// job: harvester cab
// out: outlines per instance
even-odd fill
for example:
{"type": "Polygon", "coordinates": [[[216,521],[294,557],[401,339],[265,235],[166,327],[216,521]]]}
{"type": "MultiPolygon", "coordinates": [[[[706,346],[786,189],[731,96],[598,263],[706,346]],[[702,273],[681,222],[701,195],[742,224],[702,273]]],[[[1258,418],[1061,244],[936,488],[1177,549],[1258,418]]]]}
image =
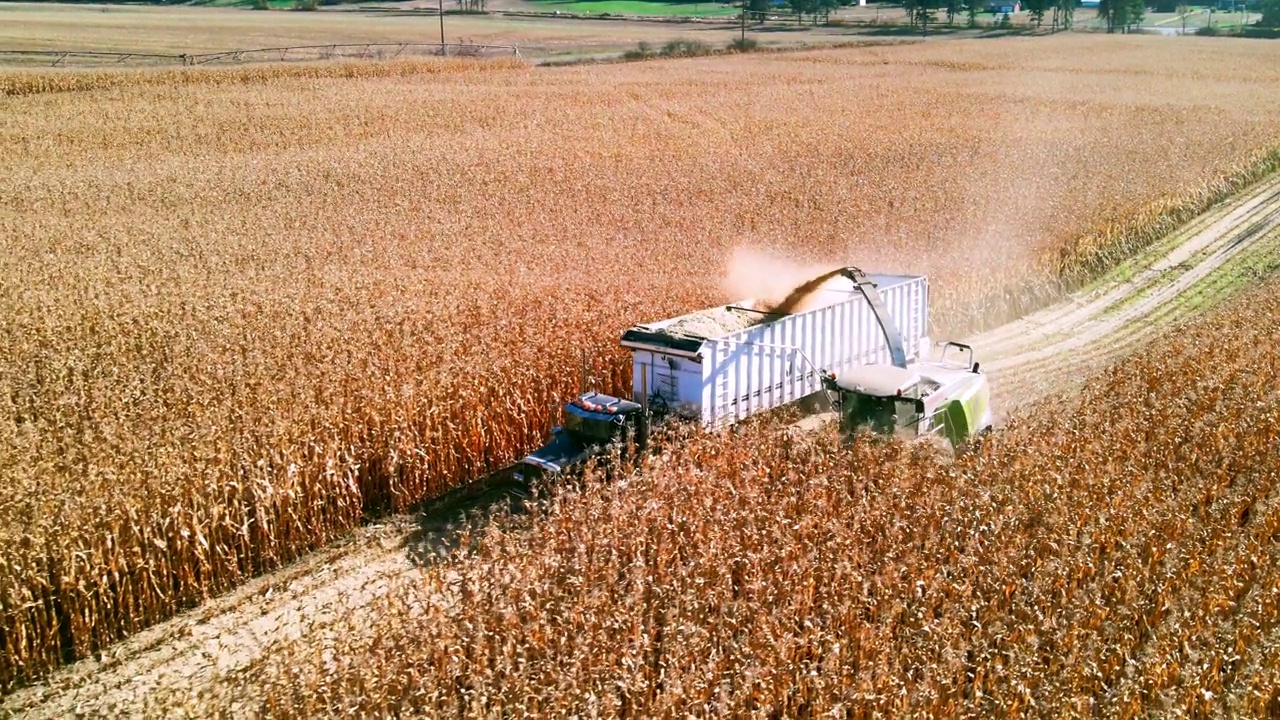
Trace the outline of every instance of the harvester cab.
{"type": "Polygon", "coordinates": [[[950,362],[921,361],[902,368],[886,365],[861,366],[838,376],[833,374],[824,377],[824,387],[838,399],[834,404],[839,411],[841,428],[850,434],[864,427],[879,434],[907,437],[940,436],[957,448],[975,435],[990,428],[992,423],[989,385],[985,376],[969,367],[959,367],[950,362]]]}
{"type": "Polygon", "coordinates": [[[938,360],[920,359],[909,363],[903,350],[902,338],[880,299],[874,283],[856,268],[846,268],[842,273],[864,294],[877,317],[889,350],[891,363],[859,366],[840,374],[824,374],[823,384],[839,413],[841,428],[849,433],[865,427],[876,433],[912,437],[940,434],[954,447],[959,447],[975,435],[990,428],[992,423],[989,383],[974,360],[973,348],[963,343],[946,342],[938,360]]]}
{"type": "Polygon", "coordinates": [[[915,436],[925,412],[923,401],[920,397],[921,377],[911,370],[888,365],[865,365],[843,374],[838,379],[834,374],[824,377],[824,388],[838,399],[834,405],[839,409],[841,425],[844,430],[852,432],[865,427],[878,434],[915,436]]]}

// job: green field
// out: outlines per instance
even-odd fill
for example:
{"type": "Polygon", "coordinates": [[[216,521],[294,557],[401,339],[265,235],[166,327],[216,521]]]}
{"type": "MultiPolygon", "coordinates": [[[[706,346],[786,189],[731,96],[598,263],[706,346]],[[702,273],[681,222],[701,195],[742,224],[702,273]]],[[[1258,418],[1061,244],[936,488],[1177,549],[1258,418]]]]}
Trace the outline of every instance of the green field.
{"type": "Polygon", "coordinates": [[[536,0],[536,5],[548,11],[556,11],[578,14],[648,15],[717,16],[734,15],[738,13],[737,8],[716,2],[666,2],[651,0],[536,0]]]}

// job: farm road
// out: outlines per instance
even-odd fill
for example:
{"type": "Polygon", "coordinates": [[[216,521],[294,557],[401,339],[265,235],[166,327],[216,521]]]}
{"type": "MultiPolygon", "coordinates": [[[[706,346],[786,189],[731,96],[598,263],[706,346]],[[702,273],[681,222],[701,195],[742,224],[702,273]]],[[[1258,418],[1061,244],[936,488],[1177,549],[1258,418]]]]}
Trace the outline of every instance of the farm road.
{"type": "MultiPolygon", "coordinates": [[[[147,701],[195,699],[220,675],[248,672],[277,645],[308,633],[320,632],[340,617],[361,611],[395,584],[422,572],[409,551],[451,534],[443,525],[424,529],[416,518],[403,516],[360,530],[344,543],[315,553],[289,567],[254,580],[183,615],[149,629],[109,649],[99,659],[82,661],[2,700],[0,715],[37,718],[147,716],[147,701]]],[[[1071,386],[1076,378],[1146,341],[1170,323],[1197,313],[1204,302],[1224,297],[1255,274],[1280,268],[1280,174],[1218,206],[1187,225],[1157,251],[1132,265],[1136,270],[1126,277],[972,339],[992,381],[998,407],[1013,407],[1071,386]]],[[[231,716],[252,715],[253,698],[236,698],[246,706],[224,708],[231,716]]]]}
{"type": "Polygon", "coordinates": [[[1011,409],[1076,385],[1097,368],[1136,348],[1174,323],[1199,314],[1205,305],[1250,282],[1255,276],[1280,268],[1280,175],[1275,175],[1190,222],[1157,249],[1130,265],[1134,272],[1050,308],[1025,317],[970,340],[991,379],[996,408],[1011,409]]]}

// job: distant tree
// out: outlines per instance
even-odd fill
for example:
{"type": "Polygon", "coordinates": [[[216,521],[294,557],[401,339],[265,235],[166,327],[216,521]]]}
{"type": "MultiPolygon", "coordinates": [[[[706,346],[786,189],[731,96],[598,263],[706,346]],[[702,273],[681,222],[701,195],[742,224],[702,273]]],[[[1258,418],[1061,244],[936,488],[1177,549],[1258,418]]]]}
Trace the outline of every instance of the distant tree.
{"type": "Polygon", "coordinates": [[[980,3],[983,0],[965,0],[965,6],[968,22],[968,27],[975,28],[978,26],[977,16],[980,11],[980,3]]]}
{"type": "Polygon", "coordinates": [[[819,20],[820,15],[823,21],[829,19],[830,12],[840,7],[840,0],[816,0],[815,5],[814,24],[817,25],[819,20]]]}
{"type": "Polygon", "coordinates": [[[1129,7],[1129,17],[1130,23],[1129,28],[1132,30],[1138,30],[1145,18],[1146,4],[1143,0],[1130,0],[1129,7]]]}
{"type": "Polygon", "coordinates": [[[945,9],[948,25],[954,24],[954,19],[961,11],[964,6],[964,0],[945,0],[945,9]]]}
{"type": "Polygon", "coordinates": [[[1145,13],[1145,3],[1141,0],[1101,0],[1097,15],[1105,19],[1108,34],[1117,31],[1126,32],[1140,25],[1145,13]]]}
{"type": "Polygon", "coordinates": [[[829,17],[830,11],[839,7],[839,0],[787,0],[789,6],[797,15],[797,23],[802,23],[805,15],[810,15],[812,24],[816,25],[822,20],[829,17]]]}
{"type": "Polygon", "coordinates": [[[1045,13],[1048,8],[1049,0],[1024,0],[1024,6],[1028,11],[1029,18],[1035,23],[1036,28],[1039,29],[1042,25],[1045,13]]]}
{"type": "Polygon", "coordinates": [[[1077,7],[1079,0],[1056,0],[1055,11],[1056,16],[1064,29],[1070,29],[1073,24],[1075,7],[1077,7]]]}
{"type": "Polygon", "coordinates": [[[903,0],[902,5],[911,26],[914,27],[917,23],[917,10],[922,0],[903,0]]]}
{"type": "Polygon", "coordinates": [[[904,2],[904,9],[908,10],[912,26],[919,26],[926,32],[929,25],[936,23],[936,10],[940,0],[913,0],[911,9],[904,2]]]}
{"type": "Polygon", "coordinates": [[[1112,33],[1114,30],[1113,24],[1114,16],[1113,7],[1118,0],[1100,0],[1097,10],[1097,17],[1103,18],[1106,24],[1107,33],[1112,33]]]}
{"type": "Polygon", "coordinates": [[[1269,27],[1280,27],[1280,0],[1264,0],[1261,4],[1261,18],[1258,24],[1269,27]]]}

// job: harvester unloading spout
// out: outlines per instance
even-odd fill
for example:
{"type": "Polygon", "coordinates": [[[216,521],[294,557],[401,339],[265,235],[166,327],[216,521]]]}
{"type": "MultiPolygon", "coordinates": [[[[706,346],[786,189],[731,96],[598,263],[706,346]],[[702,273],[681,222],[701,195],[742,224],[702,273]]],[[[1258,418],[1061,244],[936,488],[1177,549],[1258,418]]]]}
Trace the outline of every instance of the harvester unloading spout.
{"type": "Polygon", "coordinates": [[[838,276],[847,278],[863,295],[872,309],[888,345],[892,365],[899,368],[907,368],[907,360],[902,337],[892,317],[882,302],[874,281],[857,267],[849,266],[829,271],[797,287],[778,305],[773,309],[773,313],[785,315],[793,312],[805,298],[818,289],[829,280],[838,276]]]}

